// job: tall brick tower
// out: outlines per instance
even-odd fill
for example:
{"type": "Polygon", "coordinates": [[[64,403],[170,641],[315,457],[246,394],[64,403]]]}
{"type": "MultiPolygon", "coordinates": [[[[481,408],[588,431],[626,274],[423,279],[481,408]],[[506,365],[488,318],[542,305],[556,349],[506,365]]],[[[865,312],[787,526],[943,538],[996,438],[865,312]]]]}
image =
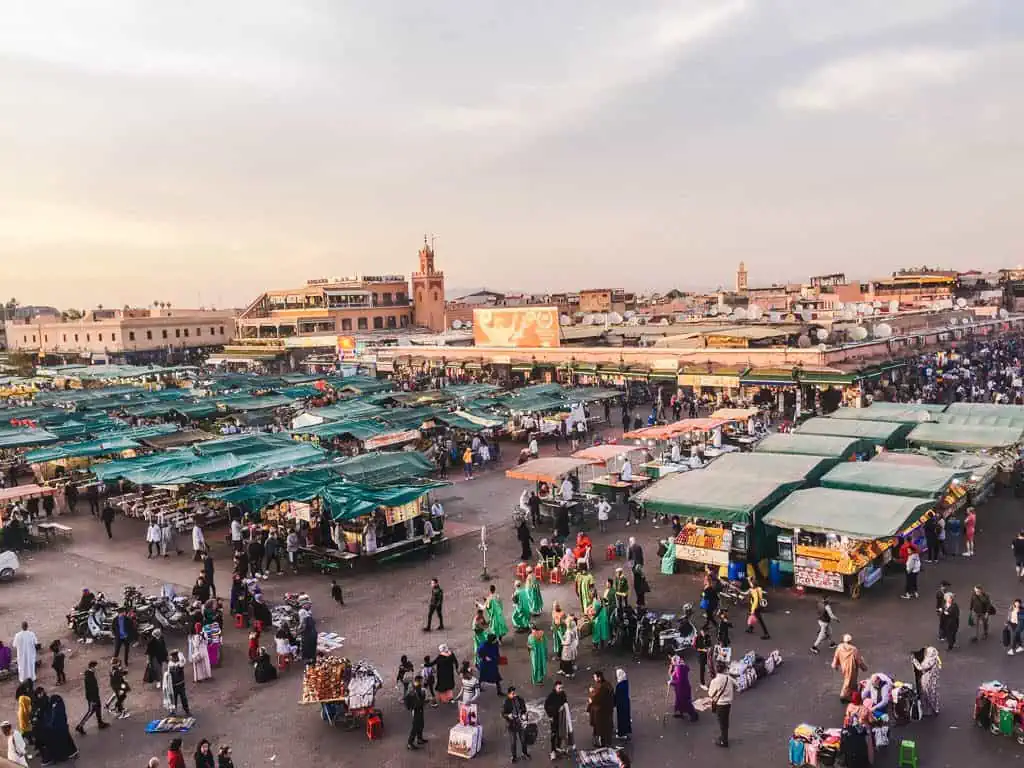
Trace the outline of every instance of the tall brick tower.
{"type": "Polygon", "coordinates": [[[445,314],[444,272],[435,270],[434,250],[430,239],[425,234],[423,246],[419,252],[419,271],[412,273],[412,287],[414,303],[414,325],[427,328],[434,332],[442,332],[446,329],[445,314]]]}

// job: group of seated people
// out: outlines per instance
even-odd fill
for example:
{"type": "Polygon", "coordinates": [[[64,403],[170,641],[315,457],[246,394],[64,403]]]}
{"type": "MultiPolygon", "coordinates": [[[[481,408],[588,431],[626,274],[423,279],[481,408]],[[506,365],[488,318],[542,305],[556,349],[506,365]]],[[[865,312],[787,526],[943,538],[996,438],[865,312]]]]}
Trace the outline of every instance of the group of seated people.
{"type": "Polygon", "coordinates": [[[575,547],[566,546],[562,549],[557,543],[553,543],[546,539],[542,539],[539,548],[539,562],[549,569],[557,567],[566,572],[572,571],[581,566],[589,568],[592,566],[592,542],[589,536],[584,532],[578,532],[576,539],[575,547]]]}

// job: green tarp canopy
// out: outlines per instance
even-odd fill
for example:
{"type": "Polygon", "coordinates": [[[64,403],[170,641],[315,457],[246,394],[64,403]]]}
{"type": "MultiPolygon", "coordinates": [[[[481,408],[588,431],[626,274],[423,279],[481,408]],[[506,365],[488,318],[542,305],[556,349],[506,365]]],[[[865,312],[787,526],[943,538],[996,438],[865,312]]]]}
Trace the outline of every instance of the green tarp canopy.
{"type": "Polygon", "coordinates": [[[398,430],[405,430],[416,429],[426,422],[432,421],[445,411],[430,407],[408,408],[397,408],[389,410],[375,417],[380,421],[398,430]]]}
{"type": "Polygon", "coordinates": [[[1024,405],[1019,405],[988,403],[969,403],[957,402],[949,405],[945,412],[951,414],[982,414],[993,413],[1005,415],[1009,415],[1014,418],[1024,418],[1024,405]]]}
{"type": "Polygon", "coordinates": [[[62,438],[48,430],[36,428],[14,428],[0,430],[0,448],[14,448],[38,445],[45,445],[57,442],[62,438]]]}
{"type": "Polygon", "coordinates": [[[25,456],[25,460],[29,463],[40,463],[68,458],[81,458],[101,456],[117,453],[126,450],[140,447],[139,443],[133,440],[125,438],[115,438],[107,440],[99,440],[76,443],[70,443],[65,445],[41,449],[29,452],[25,456]]]}
{"type": "Polygon", "coordinates": [[[338,522],[356,518],[370,514],[379,507],[396,507],[415,501],[433,489],[446,484],[434,482],[418,485],[400,485],[389,487],[372,487],[362,484],[345,482],[331,484],[325,488],[322,494],[323,508],[330,514],[333,521],[338,522]]]}
{"type": "Polygon", "coordinates": [[[138,440],[170,434],[180,431],[177,424],[155,424],[138,427],[132,427],[125,425],[118,426],[95,433],[97,439],[107,439],[122,438],[138,440]]]}
{"type": "Polygon", "coordinates": [[[479,384],[468,384],[448,386],[443,391],[455,398],[460,400],[465,401],[486,397],[500,392],[500,387],[494,385],[481,383],[479,384]]]}
{"type": "Polygon", "coordinates": [[[245,411],[278,408],[292,405],[296,399],[285,395],[265,395],[263,396],[244,396],[228,398],[218,398],[215,402],[233,411],[245,411]]]}
{"type": "Polygon", "coordinates": [[[178,451],[164,455],[167,461],[147,463],[134,466],[122,461],[112,468],[109,464],[95,468],[94,473],[103,480],[122,478],[138,485],[176,485],[190,483],[220,483],[236,481],[257,473],[286,469],[322,462],[327,457],[325,452],[309,444],[291,443],[290,447],[279,448],[263,452],[240,455],[224,453],[208,456],[198,456],[190,451],[178,451]]]}
{"type": "Polygon", "coordinates": [[[328,421],[343,421],[375,416],[386,412],[386,408],[361,400],[354,399],[350,401],[343,401],[330,406],[306,410],[307,415],[318,417],[328,421]]]}
{"type": "Polygon", "coordinates": [[[914,424],[936,420],[937,415],[944,410],[946,406],[940,406],[916,404],[875,403],[869,407],[861,408],[844,407],[832,412],[827,418],[838,420],[846,420],[892,422],[914,424]]]}
{"type": "Polygon", "coordinates": [[[153,402],[140,405],[133,405],[124,409],[125,413],[131,416],[135,416],[141,418],[150,418],[166,416],[176,409],[176,404],[172,402],[153,402]]]}
{"type": "Polygon", "coordinates": [[[360,441],[364,440],[394,431],[392,427],[384,425],[371,419],[356,419],[343,421],[331,421],[321,424],[294,430],[293,434],[302,435],[312,435],[324,439],[344,435],[348,435],[360,441]]]}
{"type": "Polygon", "coordinates": [[[233,435],[205,442],[195,448],[202,455],[215,455],[223,453],[232,453],[238,455],[254,452],[261,452],[278,448],[284,448],[294,444],[293,440],[284,435],[265,433],[233,435]]]}
{"type": "Polygon", "coordinates": [[[566,389],[563,394],[564,399],[569,402],[582,402],[586,403],[595,402],[607,399],[615,399],[621,397],[622,393],[618,390],[609,388],[593,387],[578,387],[576,388],[566,389]]]}
{"type": "Polygon", "coordinates": [[[821,533],[831,533],[861,540],[873,540],[893,537],[934,505],[931,500],[911,497],[826,488],[813,488],[794,492],[775,507],[763,520],[765,525],[787,530],[798,529],[821,533]]]}
{"type": "Polygon", "coordinates": [[[834,489],[860,491],[934,499],[947,489],[954,479],[965,474],[949,468],[920,466],[869,461],[865,462],[849,462],[838,465],[821,478],[821,486],[834,489]]]}
{"type": "Polygon", "coordinates": [[[830,457],[793,454],[786,454],[734,452],[725,454],[717,458],[700,471],[705,473],[726,474],[738,474],[773,478],[783,482],[805,481],[809,483],[815,482],[837,463],[837,459],[830,457]]]}
{"type": "Polygon", "coordinates": [[[699,471],[669,474],[635,496],[652,513],[727,522],[751,522],[754,515],[772,506],[793,490],[803,485],[803,481],[782,482],[772,477],[699,471]]]}
{"type": "Polygon", "coordinates": [[[982,450],[1010,446],[1020,442],[1024,433],[1024,427],[993,427],[926,423],[918,425],[908,436],[907,440],[911,445],[958,450],[982,450]]]}
{"type": "MultiPolygon", "coordinates": [[[[48,430],[58,437],[61,440],[68,440],[93,435],[98,427],[97,426],[84,423],[73,420],[69,420],[61,424],[48,427],[48,430]]],[[[113,426],[114,422],[109,425],[113,426]]]]}
{"type": "Polygon", "coordinates": [[[209,497],[216,498],[249,510],[257,509],[288,500],[307,501],[320,495],[326,485],[339,481],[338,475],[328,469],[316,469],[304,471],[297,471],[283,477],[259,483],[252,483],[236,488],[208,493],[209,497]]]}
{"type": "Polygon", "coordinates": [[[32,401],[37,404],[75,404],[108,397],[117,396],[139,395],[145,391],[139,387],[125,385],[113,387],[108,387],[84,390],[62,390],[36,393],[32,401]]]}
{"type": "Polygon", "coordinates": [[[912,425],[896,422],[841,419],[832,419],[824,417],[816,417],[803,422],[796,430],[796,434],[836,436],[863,439],[878,445],[889,447],[897,447],[904,442],[905,436],[912,429],[912,425]]]}
{"type": "Polygon", "coordinates": [[[183,403],[174,403],[173,412],[191,419],[201,419],[219,412],[219,410],[215,403],[211,402],[183,403]]]}
{"type": "Polygon", "coordinates": [[[345,390],[361,394],[388,392],[395,389],[395,383],[389,380],[378,379],[374,377],[357,375],[348,377],[330,377],[326,379],[327,383],[336,390],[345,390]]]}
{"type": "Polygon", "coordinates": [[[436,421],[444,424],[451,428],[465,430],[471,432],[480,432],[490,427],[474,421],[456,413],[443,413],[436,416],[436,421]]]}
{"type": "Polygon", "coordinates": [[[869,442],[854,438],[819,435],[791,434],[772,434],[764,438],[755,448],[756,453],[781,453],[824,456],[846,459],[859,452],[864,452],[872,449],[869,442]]]}
{"type": "Polygon", "coordinates": [[[372,452],[345,459],[334,464],[332,468],[347,479],[353,482],[377,485],[391,484],[414,478],[424,477],[435,469],[434,465],[419,452],[411,451],[398,451],[396,452],[372,452]]]}
{"type": "Polygon", "coordinates": [[[952,403],[944,413],[939,415],[936,419],[939,423],[973,426],[1024,427],[1024,406],[1006,405],[1000,405],[988,403],[952,403]]]}
{"type": "Polygon", "coordinates": [[[313,398],[323,394],[318,388],[311,384],[298,384],[276,390],[282,395],[290,398],[297,399],[313,398]]]}

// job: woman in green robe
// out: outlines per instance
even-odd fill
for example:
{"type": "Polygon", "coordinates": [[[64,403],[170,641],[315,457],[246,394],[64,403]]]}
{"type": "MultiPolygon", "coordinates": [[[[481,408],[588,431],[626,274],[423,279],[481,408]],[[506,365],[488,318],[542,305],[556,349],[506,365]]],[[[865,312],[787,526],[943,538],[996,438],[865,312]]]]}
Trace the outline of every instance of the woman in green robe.
{"type": "Polygon", "coordinates": [[[494,635],[500,642],[504,636],[508,634],[508,627],[504,618],[502,602],[496,591],[496,586],[492,584],[490,587],[490,592],[486,604],[486,613],[489,620],[489,633],[494,635]]]}
{"type": "Polygon", "coordinates": [[[532,616],[540,615],[543,611],[543,600],[539,581],[532,572],[527,576],[526,585],[530,600],[530,611],[532,616]]]}
{"type": "Polygon", "coordinates": [[[559,601],[553,601],[552,614],[552,634],[553,658],[561,659],[562,642],[566,626],[566,616],[560,605],[559,601]]]}
{"type": "Polygon", "coordinates": [[[600,648],[606,643],[610,641],[610,625],[608,609],[601,600],[595,600],[591,608],[592,614],[592,638],[595,648],[600,648]]]}
{"type": "Polygon", "coordinates": [[[529,630],[530,624],[530,599],[528,591],[519,581],[514,581],[514,587],[513,600],[514,608],[512,618],[513,629],[517,632],[523,632],[529,630]]]}
{"type": "Polygon", "coordinates": [[[486,642],[488,634],[491,632],[490,627],[490,623],[484,609],[478,607],[472,623],[474,659],[477,651],[482,643],[486,642]]]}
{"type": "Polygon", "coordinates": [[[532,682],[536,685],[542,685],[546,676],[547,662],[547,644],[544,632],[534,625],[527,641],[530,653],[532,682]]]}
{"type": "Polygon", "coordinates": [[[581,609],[581,615],[587,615],[591,600],[591,595],[594,584],[594,579],[592,574],[585,570],[580,570],[577,574],[575,581],[577,596],[580,601],[581,609]]]}
{"type": "Polygon", "coordinates": [[[661,572],[666,575],[671,575],[675,573],[676,558],[675,545],[674,539],[669,538],[664,541],[666,550],[661,560],[661,572]]]}

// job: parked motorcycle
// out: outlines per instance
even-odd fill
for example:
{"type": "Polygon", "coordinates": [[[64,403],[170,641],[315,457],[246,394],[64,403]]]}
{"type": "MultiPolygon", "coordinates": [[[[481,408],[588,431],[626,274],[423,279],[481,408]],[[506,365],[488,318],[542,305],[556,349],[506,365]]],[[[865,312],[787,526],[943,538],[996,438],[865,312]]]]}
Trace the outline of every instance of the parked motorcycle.
{"type": "Polygon", "coordinates": [[[78,637],[79,642],[92,643],[98,640],[112,640],[113,636],[112,627],[117,608],[115,604],[107,600],[103,593],[99,593],[90,608],[83,610],[73,610],[66,615],[67,627],[78,637]]]}

